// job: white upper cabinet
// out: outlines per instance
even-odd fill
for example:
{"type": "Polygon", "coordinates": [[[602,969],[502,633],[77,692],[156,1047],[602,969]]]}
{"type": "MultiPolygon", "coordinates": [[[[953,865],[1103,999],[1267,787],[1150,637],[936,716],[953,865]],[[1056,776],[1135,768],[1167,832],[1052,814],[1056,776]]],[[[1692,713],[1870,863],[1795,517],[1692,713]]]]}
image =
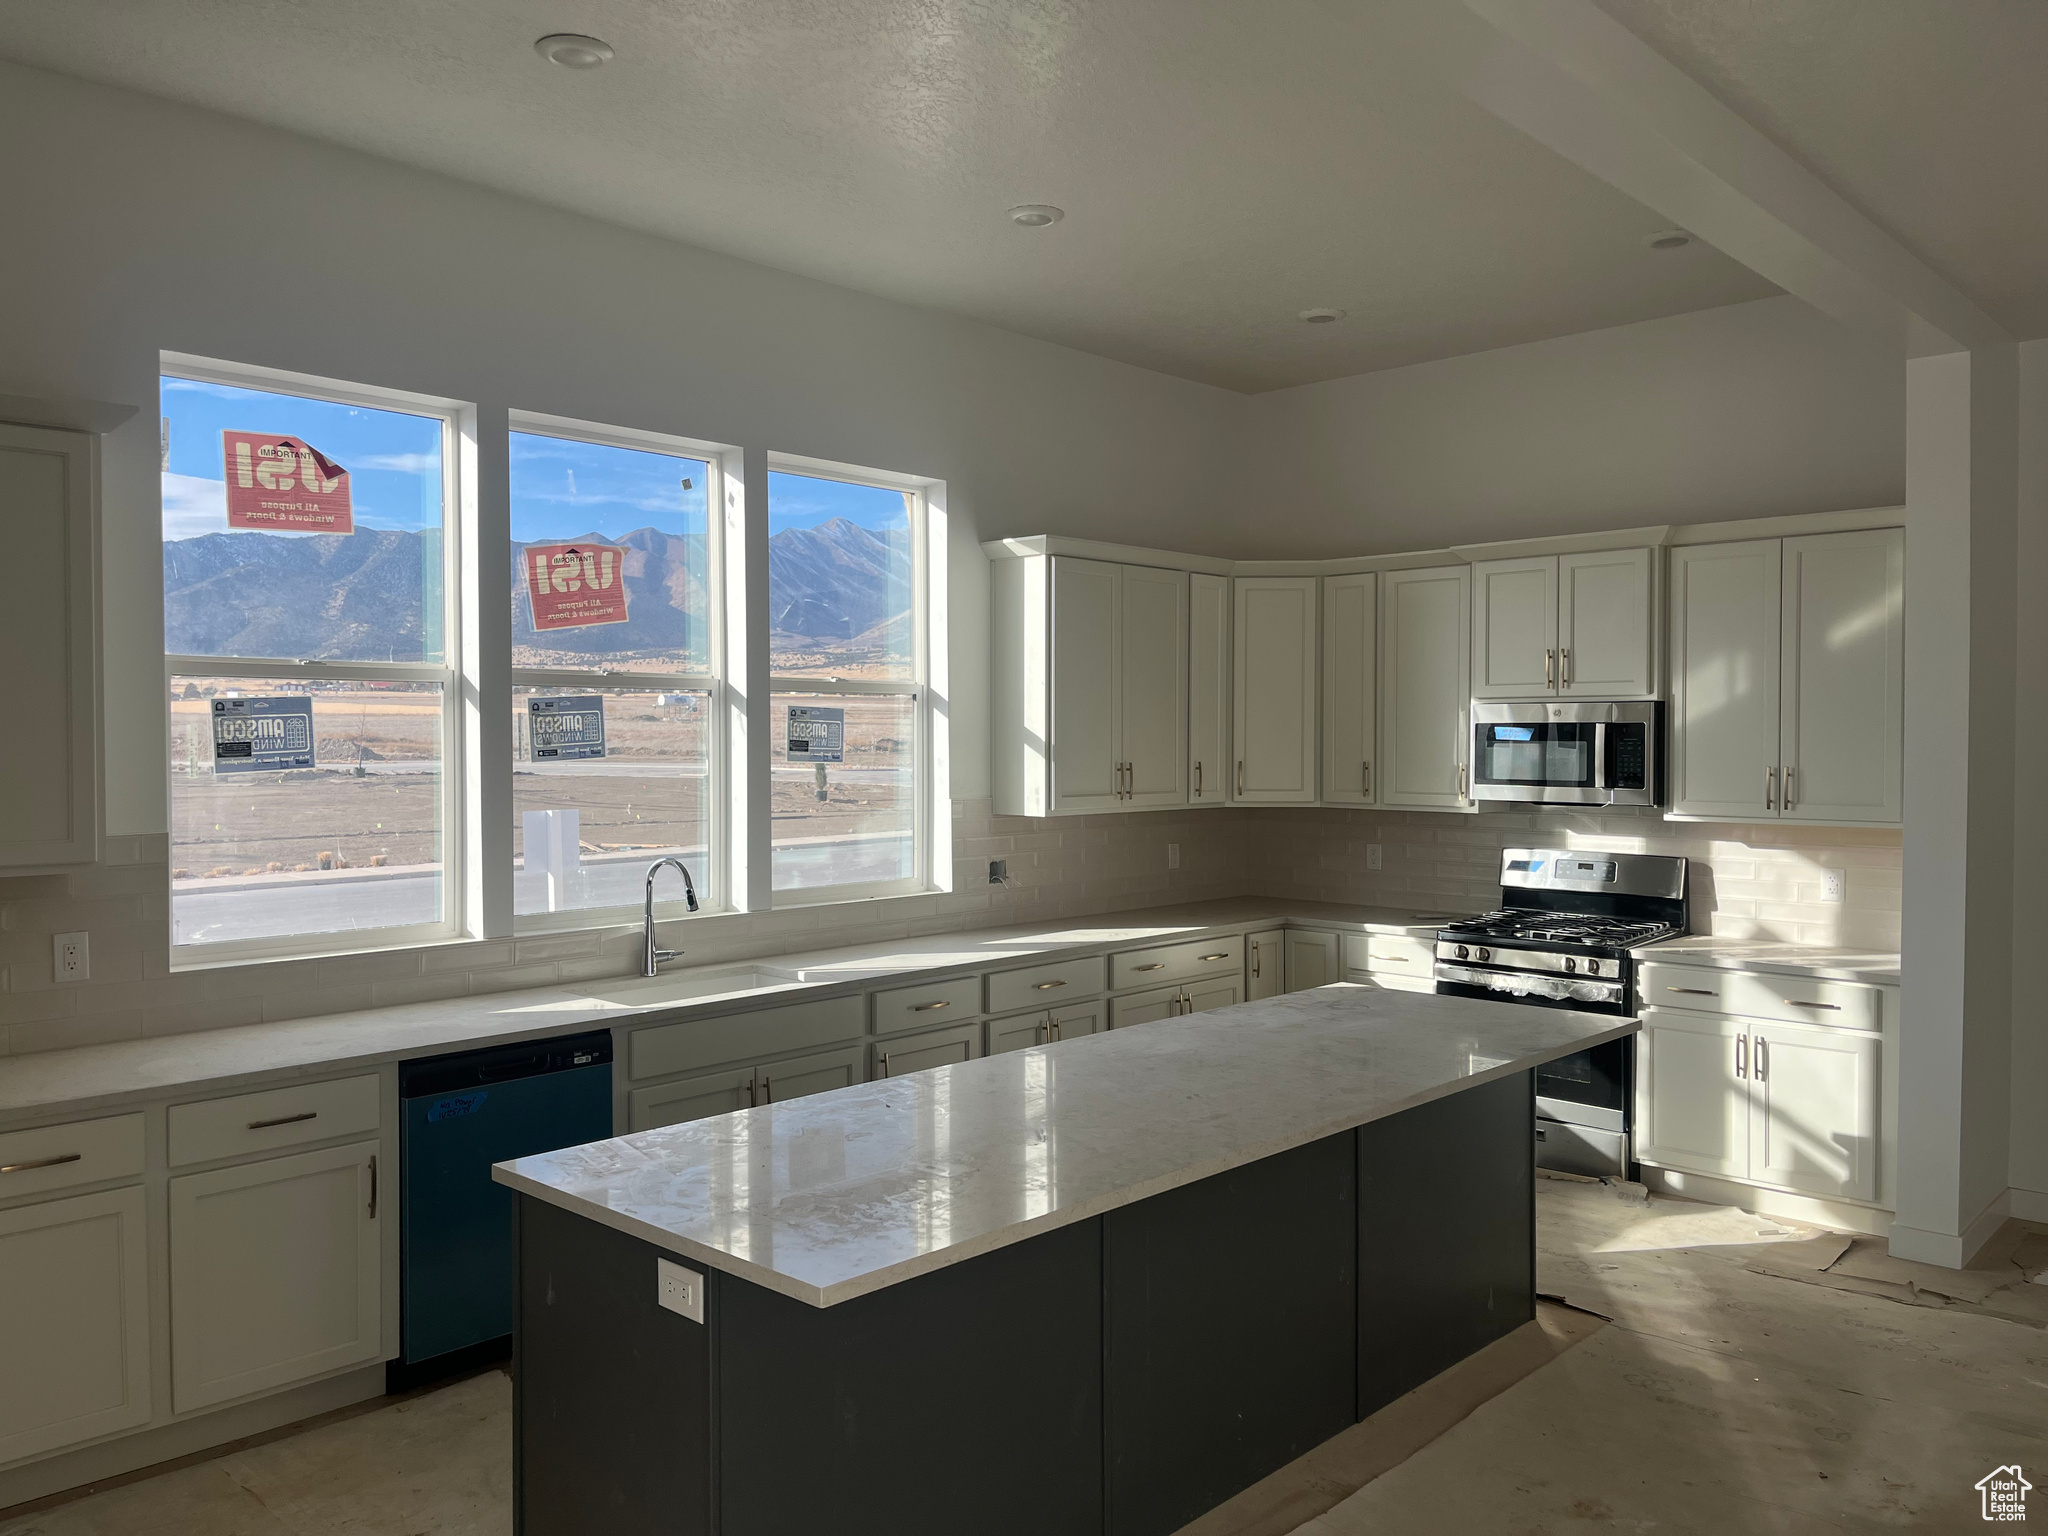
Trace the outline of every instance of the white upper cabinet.
{"type": "Polygon", "coordinates": [[[10,669],[11,703],[19,720],[34,722],[33,745],[20,738],[10,756],[6,793],[0,796],[0,870],[89,863],[98,856],[96,629],[94,551],[95,452],[93,439],[85,433],[0,423],[0,526],[6,530],[10,568],[18,574],[0,608],[0,654],[37,661],[10,669]]]}
{"type": "Polygon", "coordinates": [[[1795,820],[1897,822],[1903,816],[1903,530],[1890,529],[1785,539],[1782,566],[1782,694],[1780,711],[1781,813],[1795,820]]]}
{"type": "Polygon", "coordinates": [[[1228,788],[1229,737],[1228,726],[1231,682],[1230,619],[1230,584],[1228,578],[1199,573],[1189,575],[1188,726],[1187,767],[1188,804],[1195,807],[1224,805],[1228,788]]]}
{"type": "Polygon", "coordinates": [[[1902,819],[1903,689],[1903,530],[1882,529],[1678,548],[1671,555],[1672,804],[1679,814],[1731,819],[1896,824],[1902,819]]]}
{"type": "Polygon", "coordinates": [[[1322,649],[1322,799],[1327,803],[1368,805],[1376,802],[1373,779],[1377,707],[1378,577],[1371,572],[1325,577],[1322,583],[1323,644],[1322,649]]]}
{"type": "Polygon", "coordinates": [[[1558,683],[1561,696],[1594,699],[1654,698],[1660,696],[1657,649],[1655,565],[1650,548],[1566,554],[1558,558],[1558,683]]]}
{"type": "Polygon", "coordinates": [[[1657,697],[1654,567],[1648,548],[1631,549],[1475,562],[1473,566],[1472,698],[1512,700],[1575,696],[1594,700],[1657,697]]]}
{"type": "Polygon", "coordinates": [[[1141,809],[1180,805],[1186,801],[1187,685],[1189,650],[1188,575],[1183,572],[1127,565],[1121,568],[1121,601],[1118,638],[1119,754],[1123,767],[1123,797],[1126,808],[1141,809]]]}
{"type": "Polygon", "coordinates": [[[1385,805],[1456,810],[1470,810],[1468,773],[1470,673],[1470,567],[1462,566],[1391,571],[1383,574],[1381,597],[1381,691],[1378,802],[1385,805]]]}
{"type": "Polygon", "coordinates": [[[991,772],[993,805],[1000,814],[1042,815],[1154,808],[1187,804],[1188,736],[1189,578],[1181,571],[1062,556],[996,558],[991,565],[991,772]]]}
{"type": "Polygon", "coordinates": [[[1317,577],[1243,577],[1235,579],[1233,799],[1242,804],[1312,804],[1316,798],[1316,743],[1317,577]]]}
{"type": "Polygon", "coordinates": [[[1475,699],[1526,699],[1548,695],[1557,691],[1557,600],[1558,560],[1553,556],[1476,562],[1471,569],[1473,588],[1472,695],[1475,699]]]}

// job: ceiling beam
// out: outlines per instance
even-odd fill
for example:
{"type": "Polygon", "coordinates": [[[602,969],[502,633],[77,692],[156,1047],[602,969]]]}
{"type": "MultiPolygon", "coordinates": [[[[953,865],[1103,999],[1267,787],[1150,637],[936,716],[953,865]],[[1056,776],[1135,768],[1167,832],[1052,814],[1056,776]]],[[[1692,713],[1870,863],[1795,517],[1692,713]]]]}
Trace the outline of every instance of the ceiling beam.
{"type": "Polygon", "coordinates": [[[1590,0],[1464,0],[1467,8],[1486,23],[1477,50],[1464,61],[1463,90],[1476,103],[1839,321],[1897,346],[1905,356],[1925,356],[2005,343],[2012,339],[1990,316],[1766,136],[1590,0]]]}

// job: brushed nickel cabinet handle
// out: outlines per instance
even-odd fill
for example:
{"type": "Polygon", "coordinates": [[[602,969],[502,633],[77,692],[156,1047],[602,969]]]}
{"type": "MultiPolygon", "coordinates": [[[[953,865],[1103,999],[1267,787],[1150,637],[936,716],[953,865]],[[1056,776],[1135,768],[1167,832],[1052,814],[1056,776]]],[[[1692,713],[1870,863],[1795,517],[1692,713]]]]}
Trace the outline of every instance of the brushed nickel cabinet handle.
{"type": "Polygon", "coordinates": [[[379,1180],[379,1167],[377,1154],[372,1154],[369,1161],[370,1186],[368,1204],[368,1218],[375,1220],[378,1210],[379,1180]]]}
{"type": "Polygon", "coordinates": [[[1165,968],[1165,962],[1156,962],[1134,967],[1134,972],[1148,972],[1165,968]]]}
{"type": "Polygon", "coordinates": [[[1784,770],[1783,793],[1781,799],[1781,809],[1788,812],[1793,808],[1794,800],[1793,790],[1795,769],[1788,765],[1784,770]]]}
{"type": "Polygon", "coordinates": [[[1034,984],[1034,990],[1045,990],[1063,987],[1068,984],[1065,980],[1054,980],[1034,984]]]}
{"type": "Polygon", "coordinates": [[[318,1111],[308,1111],[301,1113],[247,1123],[247,1129],[251,1131],[310,1121],[317,1118],[318,1111]]]}
{"type": "Polygon", "coordinates": [[[1060,1021],[1056,1019],[1051,1019],[1046,1026],[1049,1041],[1055,1041],[1061,1038],[1060,1029],[1060,1021]]]}
{"type": "Polygon", "coordinates": [[[1747,1052],[1748,1036],[1737,1036],[1736,1075],[1739,1079],[1747,1077],[1747,1052]]]}
{"type": "Polygon", "coordinates": [[[1260,941],[1254,940],[1251,944],[1251,974],[1256,980],[1261,974],[1261,948],[1260,941]]]}
{"type": "Polygon", "coordinates": [[[1231,958],[1229,952],[1217,952],[1198,957],[1200,962],[1223,960],[1231,958]]]}
{"type": "Polygon", "coordinates": [[[950,1007],[950,1000],[942,1000],[914,1006],[911,1011],[930,1011],[950,1007]]]}
{"type": "Polygon", "coordinates": [[[1458,797],[1461,801],[1467,798],[1467,764],[1461,761],[1458,766],[1458,797]]]}
{"type": "Polygon", "coordinates": [[[1670,986],[1666,990],[1673,993],[1688,995],[1695,995],[1712,997],[1720,995],[1715,991],[1710,989],[1670,986]]]}
{"type": "Polygon", "coordinates": [[[1823,1002],[1788,998],[1784,1000],[1791,1005],[1806,1008],[1830,1011],[1841,1011],[1840,1005],[1823,1002]]]}
{"type": "Polygon", "coordinates": [[[748,1104],[749,1108],[758,1107],[759,1102],[755,1083],[750,1079],[746,1085],[746,1090],[748,1097],[748,1104]]]}
{"type": "Polygon", "coordinates": [[[1773,766],[1766,769],[1766,809],[1771,810],[1775,809],[1777,769],[1773,766]]]}
{"type": "Polygon", "coordinates": [[[1571,652],[1569,648],[1560,650],[1560,676],[1563,689],[1569,690],[1573,684],[1571,665],[1571,652]]]}
{"type": "Polygon", "coordinates": [[[4,1165],[0,1165],[0,1175],[37,1170],[81,1161],[84,1154],[73,1153],[58,1155],[35,1160],[4,1165]]]}
{"type": "Polygon", "coordinates": [[[1411,962],[1407,957],[1393,956],[1378,956],[1373,958],[1377,963],[1390,964],[1406,964],[1411,962]]]}
{"type": "Polygon", "coordinates": [[[1237,792],[1241,797],[1244,792],[1244,766],[1242,760],[1238,760],[1236,778],[1237,792]]]}
{"type": "Polygon", "coordinates": [[[762,1082],[762,1103],[767,1104],[772,1104],[772,1076],[764,1074],[762,1082]]]}
{"type": "Polygon", "coordinates": [[[1201,761],[1197,760],[1194,766],[1194,793],[1197,798],[1201,798],[1203,793],[1202,784],[1203,766],[1201,761]]]}
{"type": "Polygon", "coordinates": [[[1555,651],[1551,649],[1545,649],[1545,689],[1554,689],[1556,685],[1555,680],[1555,651]]]}
{"type": "Polygon", "coordinates": [[[1768,1081],[1768,1039],[1758,1035],[1755,1039],[1754,1064],[1754,1079],[1759,1082],[1768,1081]]]}
{"type": "Polygon", "coordinates": [[[880,1055],[880,1060],[881,1076],[886,1079],[890,1076],[889,1067],[890,1053],[883,1051],[880,1055]]]}

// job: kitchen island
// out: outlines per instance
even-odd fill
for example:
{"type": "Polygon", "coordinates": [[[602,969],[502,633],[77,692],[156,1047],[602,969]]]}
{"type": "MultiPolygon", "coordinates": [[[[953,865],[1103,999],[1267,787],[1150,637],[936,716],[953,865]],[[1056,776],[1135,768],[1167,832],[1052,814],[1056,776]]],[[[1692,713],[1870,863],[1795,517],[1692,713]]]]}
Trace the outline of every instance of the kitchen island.
{"type": "Polygon", "coordinates": [[[1533,1067],[1636,1030],[1635,1021],[1341,985],[874,1082],[500,1165],[494,1176],[518,1192],[516,1483],[523,1536],[638,1532],[1166,1533],[1534,1316],[1533,1067]]]}

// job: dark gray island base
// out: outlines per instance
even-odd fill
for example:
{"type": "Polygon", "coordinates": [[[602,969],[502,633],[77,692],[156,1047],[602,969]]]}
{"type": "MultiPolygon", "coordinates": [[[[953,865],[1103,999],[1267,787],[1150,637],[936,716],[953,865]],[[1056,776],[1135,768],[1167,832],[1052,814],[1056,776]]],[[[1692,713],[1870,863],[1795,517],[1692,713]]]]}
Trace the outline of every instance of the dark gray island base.
{"type": "MultiPolygon", "coordinates": [[[[659,1246],[513,1179],[517,1199],[516,1528],[523,1536],[798,1536],[999,1536],[1163,1536],[1534,1316],[1533,1080],[1525,1068],[1445,1089],[1440,1097],[822,1306],[698,1261],[682,1246],[659,1246]],[[703,1324],[657,1305],[657,1258],[704,1270],[703,1324]]],[[[1625,1033],[1635,1025],[1551,1013],[1562,1055],[1583,1035],[1625,1033]]],[[[1459,1006],[1530,1017],[1540,1012],[1482,1003],[1459,1006]]],[[[1526,1046],[1497,1053],[1519,1067],[1526,1046]]]]}

